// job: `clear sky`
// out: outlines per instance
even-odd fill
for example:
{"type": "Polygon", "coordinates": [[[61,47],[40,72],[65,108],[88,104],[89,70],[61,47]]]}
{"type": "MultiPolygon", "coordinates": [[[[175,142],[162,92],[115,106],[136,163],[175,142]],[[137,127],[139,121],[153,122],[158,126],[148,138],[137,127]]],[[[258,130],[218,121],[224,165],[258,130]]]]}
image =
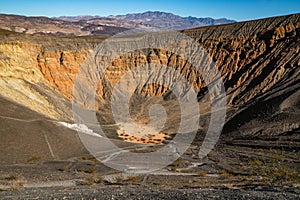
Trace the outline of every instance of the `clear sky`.
{"type": "Polygon", "coordinates": [[[49,1],[45,0],[0,0],[0,13],[25,15],[30,16],[50,16],[48,17],[68,15],[66,16],[85,15],[98,15],[103,16],[132,13],[138,13],[148,11],[158,11],[171,12],[178,15],[186,16],[222,18],[224,17],[240,21],[295,13],[300,13],[300,0],[219,0],[181,0],[153,0],[149,1],[141,0],[108,0],[104,1],[98,0],[53,0],[49,1]]]}

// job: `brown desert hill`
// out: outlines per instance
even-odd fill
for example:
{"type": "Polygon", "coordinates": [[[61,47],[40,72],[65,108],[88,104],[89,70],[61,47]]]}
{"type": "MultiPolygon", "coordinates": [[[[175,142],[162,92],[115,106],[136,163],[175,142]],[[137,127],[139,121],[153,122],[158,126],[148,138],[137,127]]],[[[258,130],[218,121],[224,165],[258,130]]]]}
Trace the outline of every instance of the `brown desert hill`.
{"type": "Polygon", "coordinates": [[[0,14],[0,28],[7,30],[21,33],[43,35],[66,36],[70,36],[107,35],[113,35],[125,31],[138,25],[134,23],[122,23],[121,21],[117,20],[100,19],[91,21],[83,21],[73,22],[56,19],[45,17],[29,17],[18,15],[14,15],[0,14]]]}
{"type": "MultiPolygon", "coordinates": [[[[244,145],[252,147],[277,148],[283,148],[289,150],[295,150],[299,148],[300,105],[299,101],[300,77],[299,71],[300,59],[299,52],[300,14],[284,16],[231,24],[185,30],[181,32],[193,38],[206,49],[213,59],[223,78],[228,100],[227,109],[227,118],[220,142],[232,145],[244,145]]],[[[1,88],[0,95],[10,100],[2,100],[3,104],[8,106],[1,106],[1,113],[5,113],[12,106],[18,106],[12,117],[18,119],[17,113],[29,113],[44,120],[35,122],[23,129],[11,125],[17,123],[12,119],[3,119],[1,127],[10,126],[9,132],[1,131],[1,136],[5,135],[5,143],[17,146],[22,146],[22,140],[14,140],[15,134],[28,134],[33,148],[35,144],[35,137],[40,138],[39,143],[44,150],[41,156],[43,160],[52,159],[49,149],[41,132],[52,138],[52,129],[61,142],[68,141],[71,147],[80,143],[76,138],[73,131],[56,124],[50,120],[72,121],[71,101],[75,77],[83,63],[105,37],[86,36],[82,37],[63,37],[32,35],[1,30],[0,55],[0,82],[1,88]],[[75,137],[69,141],[69,134],[75,137]]],[[[106,124],[114,123],[110,112],[106,110],[106,101],[111,92],[109,86],[113,86],[127,70],[136,67],[140,64],[162,63],[173,67],[177,70],[182,71],[198,92],[199,106],[205,106],[207,86],[199,74],[189,70],[191,66],[184,58],[162,49],[152,49],[143,51],[138,51],[139,63],[135,63],[137,54],[126,54],[113,61],[106,72],[107,80],[111,85],[100,83],[97,92],[99,100],[105,105],[99,103],[97,112],[101,121],[106,124]]],[[[12,163],[24,161],[24,153],[8,145],[2,144],[3,151],[3,163],[12,163]],[[14,155],[15,159],[8,159],[6,155],[14,155]]],[[[150,96],[166,97],[168,90],[158,85],[151,85],[143,89],[144,94],[150,96]]],[[[65,158],[84,151],[79,150],[74,152],[68,150],[55,159],[65,158]]],[[[207,127],[209,118],[204,114],[200,126],[204,131],[207,127]]],[[[176,120],[177,112],[171,112],[171,120],[167,122],[170,127],[176,120]]],[[[143,123],[148,120],[144,113],[140,114],[136,111],[139,120],[143,123]]],[[[146,107],[157,100],[145,102],[138,101],[133,103],[141,103],[141,107],[146,107]]],[[[166,108],[172,110],[173,99],[165,101],[166,108]]],[[[29,148],[26,155],[39,153],[29,148]]],[[[167,128],[165,134],[172,134],[174,130],[167,128]]],[[[59,149],[58,156],[62,153],[59,149]]],[[[159,73],[165,73],[162,69],[159,73]]]]}

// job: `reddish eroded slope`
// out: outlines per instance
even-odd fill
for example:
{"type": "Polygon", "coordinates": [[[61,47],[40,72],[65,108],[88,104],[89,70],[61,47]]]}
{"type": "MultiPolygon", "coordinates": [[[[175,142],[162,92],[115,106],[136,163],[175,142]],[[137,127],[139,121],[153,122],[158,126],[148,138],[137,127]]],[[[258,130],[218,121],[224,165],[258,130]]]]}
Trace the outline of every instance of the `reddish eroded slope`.
{"type": "MultiPolygon", "coordinates": [[[[262,94],[269,90],[273,86],[278,85],[283,81],[294,80],[297,75],[297,66],[299,66],[299,31],[300,25],[299,14],[289,16],[252,21],[220,26],[188,30],[183,32],[199,41],[201,45],[205,48],[214,59],[215,63],[223,77],[225,86],[229,97],[229,105],[241,105],[262,94]]],[[[193,83],[194,87],[199,91],[205,85],[198,74],[192,70],[189,70],[190,66],[185,59],[165,50],[157,49],[146,51],[140,51],[134,54],[123,55],[118,59],[113,62],[106,72],[106,76],[112,84],[116,83],[124,74],[128,70],[134,67],[149,63],[159,63],[166,65],[173,66],[186,74],[193,83]]],[[[70,88],[72,88],[72,83],[80,65],[89,53],[88,51],[64,51],[58,50],[54,52],[42,52],[37,56],[38,64],[46,79],[58,88],[66,96],[70,98],[70,88]],[[58,71],[61,76],[57,78],[55,75],[58,71]],[[55,77],[50,76],[54,74],[55,77]]],[[[149,93],[155,93],[152,95],[164,95],[163,89],[154,89],[149,93]]]]}

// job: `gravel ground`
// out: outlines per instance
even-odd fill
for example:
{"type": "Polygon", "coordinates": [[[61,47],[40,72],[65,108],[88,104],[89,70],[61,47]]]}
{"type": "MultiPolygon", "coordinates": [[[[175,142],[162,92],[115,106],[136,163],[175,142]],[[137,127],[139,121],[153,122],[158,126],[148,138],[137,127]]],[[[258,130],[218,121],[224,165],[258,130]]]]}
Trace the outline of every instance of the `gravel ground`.
{"type": "Polygon", "coordinates": [[[93,186],[94,187],[81,186],[83,187],[65,188],[54,188],[24,189],[12,191],[4,191],[0,192],[1,199],[127,199],[171,199],[173,200],[178,199],[182,200],[187,199],[240,199],[238,200],[247,199],[299,199],[300,195],[300,191],[296,189],[289,190],[285,189],[274,189],[261,190],[227,189],[223,188],[215,189],[204,188],[206,189],[159,189],[147,188],[125,187],[109,187],[101,188],[93,186]]]}

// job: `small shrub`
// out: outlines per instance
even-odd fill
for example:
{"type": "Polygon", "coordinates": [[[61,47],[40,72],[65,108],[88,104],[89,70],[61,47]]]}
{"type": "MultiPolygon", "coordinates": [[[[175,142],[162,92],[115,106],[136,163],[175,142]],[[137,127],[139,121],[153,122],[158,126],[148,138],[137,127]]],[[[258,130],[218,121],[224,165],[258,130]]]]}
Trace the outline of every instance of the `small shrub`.
{"type": "Polygon", "coordinates": [[[23,187],[27,181],[25,180],[13,180],[11,184],[11,186],[13,189],[17,189],[23,187]]]}
{"type": "Polygon", "coordinates": [[[83,171],[86,173],[95,173],[96,169],[93,167],[90,168],[86,169],[83,171]]]}
{"type": "Polygon", "coordinates": [[[29,163],[33,163],[37,162],[41,160],[41,157],[37,156],[33,156],[27,159],[28,164],[29,163]]]}
{"type": "Polygon", "coordinates": [[[170,171],[176,172],[177,171],[177,167],[175,166],[170,166],[169,168],[169,172],[170,171]]]}
{"type": "Polygon", "coordinates": [[[9,181],[16,180],[18,176],[17,174],[13,173],[11,174],[10,174],[6,177],[4,179],[9,181]]]}
{"type": "Polygon", "coordinates": [[[141,180],[141,176],[134,176],[132,175],[128,177],[127,180],[131,182],[136,182],[140,180],[141,180]]]}
{"type": "Polygon", "coordinates": [[[85,178],[81,184],[84,185],[90,186],[94,184],[94,180],[93,177],[89,176],[90,177],[85,178]]]}
{"type": "Polygon", "coordinates": [[[96,164],[99,163],[99,159],[98,161],[95,157],[91,156],[82,156],[77,158],[80,160],[87,161],[93,161],[95,165],[96,164]]]}
{"type": "Polygon", "coordinates": [[[95,176],[94,177],[94,183],[99,184],[103,182],[103,178],[102,175],[97,175],[95,176]]]}
{"type": "Polygon", "coordinates": [[[202,171],[198,172],[197,174],[202,177],[206,176],[206,172],[202,171]]]}
{"type": "Polygon", "coordinates": [[[184,162],[182,158],[180,156],[173,164],[174,166],[182,168],[180,167],[184,167],[184,162]]]}
{"type": "Polygon", "coordinates": [[[120,174],[120,175],[115,176],[114,179],[116,183],[120,183],[124,181],[124,179],[125,179],[123,175],[120,174]]]}
{"type": "Polygon", "coordinates": [[[80,167],[78,170],[78,172],[82,172],[91,174],[96,172],[96,170],[95,166],[91,166],[93,167],[80,167]]]}
{"type": "Polygon", "coordinates": [[[84,180],[81,184],[83,185],[87,185],[90,186],[95,184],[99,184],[103,182],[103,178],[102,175],[98,174],[90,176],[85,179],[84,180]]]}
{"type": "Polygon", "coordinates": [[[61,167],[57,170],[64,172],[69,170],[69,167],[67,166],[63,166],[61,167]]]}
{"type": "Polygon", "coordinates": [[[225,169],[222,169],[218,171],[218,174],[222,176],[224,178],[230,178],[232,176],[231,172],[225,169]]]}

